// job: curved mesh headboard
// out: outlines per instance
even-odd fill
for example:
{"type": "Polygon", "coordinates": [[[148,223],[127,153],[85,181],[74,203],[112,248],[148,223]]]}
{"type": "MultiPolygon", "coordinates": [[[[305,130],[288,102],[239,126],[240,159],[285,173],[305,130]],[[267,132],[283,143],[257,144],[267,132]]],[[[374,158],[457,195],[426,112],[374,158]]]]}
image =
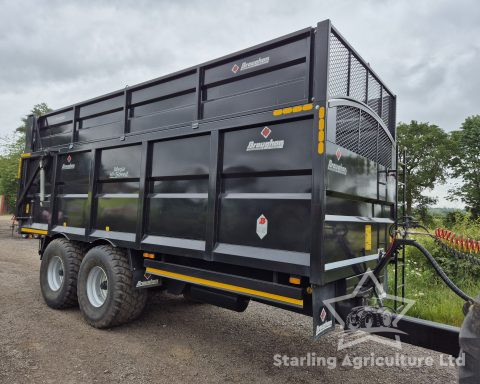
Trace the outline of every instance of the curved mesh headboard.
{"type": "Polygon", "coordinates": [[[347,43],[343,39],[333,28],[330,37],[329,75],[328,86],[328,92],[329,98],[348,97],[355,99],[366,104],[380,117],[387,127],[391,135],[395,138],[394,96],[389,91],[379,80],[373,72],[347,43]]]}

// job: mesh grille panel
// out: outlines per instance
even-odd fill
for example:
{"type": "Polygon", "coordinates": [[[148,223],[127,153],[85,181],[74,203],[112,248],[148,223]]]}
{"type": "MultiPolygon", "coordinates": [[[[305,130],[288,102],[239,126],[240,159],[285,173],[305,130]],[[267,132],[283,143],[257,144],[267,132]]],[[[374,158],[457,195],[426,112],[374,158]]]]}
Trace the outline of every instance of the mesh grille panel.
{"type": "Polygon", "coordinates": [[[392,151],[393,145],[384,129],[380,126],[376,119],[369,114],[355,107],[342,105],[337,107],[336,122],[336,144],[341,146],[382,165],[388,168],[392,167],[392,151]]]}
{"type": "Polygon", "coordinates": [[[383,129],[379,130],[378,144],[379,148],[378,159],[378,163],[388,168],[390,168],[392,164],[392,144],[389,138],[383,129]]]}
{"type": "Polygon", "coordinates": [[[380,115],[379,106],[380,108],[381,87],[378,81],[370,74],[369,73],[368,92],[368,100],[367,104],[378,114],[380,115]]]}
{"type": "Polygon", "coordinates": [[[349,96],[355,99],[365,102],[366,100],[366,70],[360,62],[352,55],[351,62],[351,70],[350,89],[349,96]]]}
{"type": "Polygon", "coordinates": [[[329,82],[328,87],[330,96],[347,96],[348,72],[348,61],[349,51],[340,41],[335,35],[332,35],[330,42],[330,53],[329,76],[329,82]]]}
{"type": "Polygon", "coordinates": [[[344,106],[339,106],[337,109],[336,136],[336,143],[341,146],[358,153],[359,129],[359,122],[360,116],[359,109],[354,107],[344,106]]]}
{"type": "Polygon", "coordinates": [[[392,118],[393,110],[393,97],[375,76],[371,70],[353,50],[346,42],[333,31],[330,36],[328,94],[330,98],[337,97],[349,97],[362,102],[366,102],[385,123],[393,136],[395,136],[395,123],[392,118]]]}
{"type": "Polygon", "coordinates": [[[359,154],[373,161],[377,161],[377,139],[378,123],[373,117],[366,113],[362,111],[361,113],[360,136],[359,150],[359,154]]]}
{"type": "MultiPolygon", "coordinates": [[[[381,114],[382,119],[386,125],[386,126],[390,128],[389,124],[390,112],[391,108],[390,107],[390,98],[387,93],[385,89],[383,89],[382,106],[382,116],[381,114]]],[[[391,128],[390,131],[391,133],[391,128]]]]}

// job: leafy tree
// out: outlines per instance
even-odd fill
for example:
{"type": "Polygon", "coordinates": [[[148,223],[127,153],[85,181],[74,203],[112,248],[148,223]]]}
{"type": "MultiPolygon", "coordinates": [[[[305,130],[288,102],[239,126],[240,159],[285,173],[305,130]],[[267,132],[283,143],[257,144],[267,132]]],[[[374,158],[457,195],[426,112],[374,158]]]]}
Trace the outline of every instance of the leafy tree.
{"type": "Polygon", "coordinates": [[[34,105],[30,113],[21,119],[22,123],[19,127],[16,128],[16,132],[24,135],[26,131],[28,120],[28,115],[32,114],[38,117],[44,114],[52,111],[52,110],[46,103],[42,102],[42,103],[34,105]]]}
{"type": "Polygon", "coordinates": [[[403,123],[399,123],[397,127],[397,135],[399,146],[407,149],[407,162],[406,166],[407,184],[406,194],[407,214],[411,215],[413,205],[427,206],[436,202],[434,197],[421,195],[425,190],[433,188],[436,182],[444,182],[446,175],[445,168],[449,159],[449,136],[439,127],[433,124],[419,122],[412,120],[409,124],[403,123]]]}
{"type": "Polygon", "coordinates": [[[17,178],[20,154],[23,152],[24,143],[23,142],[23,138],[19,138],[18,135],[12,135],[2,139],[2,144],[1,144],[4,154],[0,156],[0,195],[5,195],[6,207],[12,212],[14,206],[15,206],[18,182],[17,178]]]}
{"type": "MultiPolygon", "coordinates": [[[[8,136],[0,138],[0,195],[5,195],[6,204],[9,210],[13,211],[16,203],[16,199],[18,182],[17,178],[20,154],[23,152],[25,140],[25,133],[27,125],[28,115],[22,118],[22,125],[17,128],[14,133],[8,136]]],[[[34,105],[30,113],[39,116],[52,110],[44,103],[34,105]]]]}
{"type": "Polygon", "coordinates": [[[430,211],[428,206],[428,202],[425,204],[424,202],[420,202],[413,210],[414,216],[419,219],[422,223],[428,227],[432,227],[434,222],[434,217],[432,213],[430,211]]]}
{"type": "Polygon", "coordinates": [[[469,210],[474,220],[480,218],[480,114],[466,118],[460,130],[452,132],[452,158],[450,164],[453,176],[461,179],[463,183],[450,191],[450,198],[455,199],[460,198],[466,205],[467,210],[469,210]]]}

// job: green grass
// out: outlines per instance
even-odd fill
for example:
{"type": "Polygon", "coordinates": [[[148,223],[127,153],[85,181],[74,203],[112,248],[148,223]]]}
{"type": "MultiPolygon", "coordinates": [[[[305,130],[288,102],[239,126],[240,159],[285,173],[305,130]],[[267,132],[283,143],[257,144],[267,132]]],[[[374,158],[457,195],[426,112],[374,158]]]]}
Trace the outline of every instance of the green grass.
{"type": "MultiPolygon", "coordinates": [[[[433,276],[429,273],[423,272],[410,265],[407,266],[406,289],[406,298],[415,300],[415,304],[409,310],[406,315],[410,316],[456,326],[461,326],[464,318],[462,310],[464,301],[454,294],[440,279],[433,276]]],[[[480,292],[480,282],[468,282],[456,281],[455,283],[463,290],[470,295],[476,297],[480,292]]],[[[393,288],[393,279],[392,277],[390,284],[393,288]]],[[[393,268],[390,272],[390,276],[393,276],[393,268]]]]}
{"type": "MultiPolygon", "coordinates": [[[[406,298],[415,300],[415,304],[409,310],[406,315],[460,327],[464,319],[463,310],[464,301],[451,291],[443,281],[438,277],[433,268],[419,251],[411,247],[407,247],[406,258],[406,298]]],[[[450,254],[440,249],[432,239],[423,236],[417,238],[436,259],[453,282],[466,293],[473,297],[477,297],[480,293],[480,267],[463,260],[456,259],[450,254]]],[[[468,230],[456,231],[478,239],[478,225],[471,225],[468,230]]],[[[393,265],[389,265],[389,293],[394,294],[393,289],[393,265]]]]}

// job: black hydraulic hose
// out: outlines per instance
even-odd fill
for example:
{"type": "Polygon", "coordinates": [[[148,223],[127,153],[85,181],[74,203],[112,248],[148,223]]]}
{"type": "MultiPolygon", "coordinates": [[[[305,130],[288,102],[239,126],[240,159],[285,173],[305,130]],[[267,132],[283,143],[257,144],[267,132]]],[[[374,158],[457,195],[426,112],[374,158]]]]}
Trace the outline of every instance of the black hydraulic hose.
{"type": "Polygon", "coordinates": [[[473,304],[478,302],[468,295],[459,288],[454,282],[450,280],[441,267],[431,254],[420,244],[416,240],[410,239],[394,239],[400,245],[410,245],[415,247],[423,253],[433,267],[437,273],[449,288],[457,295],[464,300],[469,302],[473,304]]]}

